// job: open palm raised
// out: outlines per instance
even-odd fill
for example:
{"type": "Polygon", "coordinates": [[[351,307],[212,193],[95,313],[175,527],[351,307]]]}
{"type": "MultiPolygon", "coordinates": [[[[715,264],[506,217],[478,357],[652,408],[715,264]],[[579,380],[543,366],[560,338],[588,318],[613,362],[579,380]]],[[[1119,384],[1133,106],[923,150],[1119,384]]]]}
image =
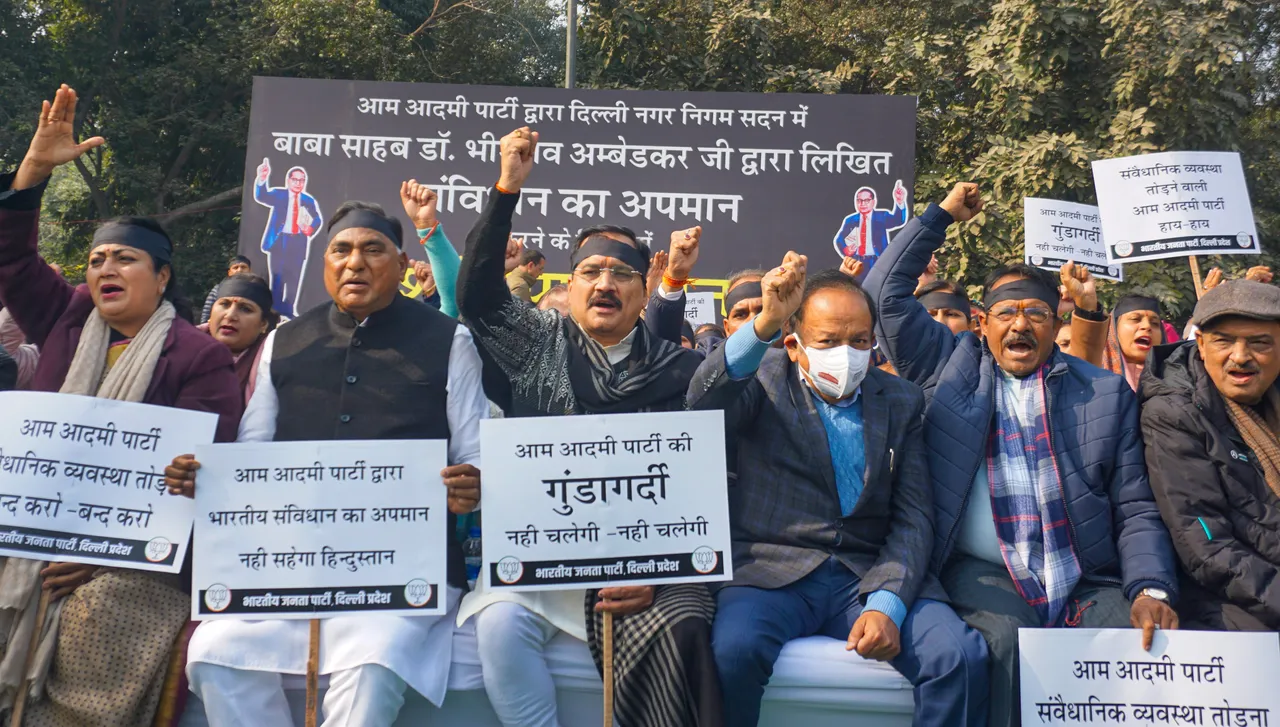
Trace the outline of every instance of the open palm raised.
{"type": "Polygon", "coordinates": [[[55,167],[76,159],[86,152],[105,143],[103,137],[93,137],[79,143],[75,142],[75,131],[74,127],[77,98],[76,91],[63,83],[56,93],[53,102],[44,101],[36,132],[32,139],[21,169],[13,184],[14,189],[22,189],[38,184],[51,173],[55,167]]]}

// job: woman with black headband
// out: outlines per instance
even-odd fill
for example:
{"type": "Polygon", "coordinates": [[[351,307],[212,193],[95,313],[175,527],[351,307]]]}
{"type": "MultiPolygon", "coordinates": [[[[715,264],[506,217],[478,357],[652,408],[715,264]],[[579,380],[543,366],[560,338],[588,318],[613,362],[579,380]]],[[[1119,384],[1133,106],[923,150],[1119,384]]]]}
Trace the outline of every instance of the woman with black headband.
{"type": "MultiPolygon", "coordinates": [[[[177,315],[171,241],[160,225],[146,218],[121,218],[97,229],[89,255],[85,284],[73,287],[39,258],[38,225],[41,197],[54,168],[105,142],[97,136],[77,145],[74,139],[76,92],[63,85],[52,103],[45,102],[34,138],[17,174],[0,176],[0,298],[27,337],[42,349],[32,389],[210,412],[218,415],[217,441],[233,441],[242,406],[229,351],[177,315]]],[[[32,598],[40,587],[51,593],[52,626],[42,635],[37,668],[45,697],[27,703],[25,723],[29,727],[73,725],[150,725],[160,699],[172,645],[188,620],[190,596],[179,575],[9,558],[3,563],[6,603],[18,605],[0,614],[5,623],[35,622],[32,598]]],[[[0,660],[0,693],[10,695],[21,680],[27,640],[11,640],[7,648],[22,650],[0,660]]]]}
{"type": "Polygon", "coordinates": [[[1139,295],[1126,295],[1119,300],[1112,315],[1112,330],[1104,356],[1104,368],[1125,378],[1131,388],[1137,391],[1139,380],[1150,350],[1164,343],[1164,330],[1157,299],[1139,295]]]}
{"type": "Polygon", "coordinates": [[[250,273],[241,273],[226,279],[218,286],[217,297],[211,307],[209,322],[200,327],[229,349],[235,361],[235,369],[243,400],[247,403],[252,393],[263,342],[267,334],[277,326],[279,317],[272,308],[273,298],[267,281],[260,276],[250,273]]]}

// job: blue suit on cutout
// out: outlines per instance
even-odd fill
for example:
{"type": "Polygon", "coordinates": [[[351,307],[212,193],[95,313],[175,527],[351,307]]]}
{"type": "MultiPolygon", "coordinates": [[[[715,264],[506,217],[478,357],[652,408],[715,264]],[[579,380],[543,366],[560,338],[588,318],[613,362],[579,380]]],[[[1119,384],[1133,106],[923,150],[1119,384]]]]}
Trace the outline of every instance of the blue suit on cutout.
{"type": "Polygon", "coordinates": [[[312,235],[308,236],[300,226],[297,235],[284,230],[289,212],[289,192],[287,187],[268,188],[265,182],[254,182],[254,201],[272,209],[262,240],[261,250],[268,256],[269,278],[276,311],[291,318],[297,315],[296,307],[308,256],[310,239],[320,230],[323,222],[316,200],[304,192],[298,195],[299,209],[305,209],[311,217],[312,235]]]}
{"type": "Polygon", "coordinates": [[[870,224],[869,241],[872,249],[870,255],[857,255],[859,241],[857,234],[862,218],[861,213],[854,213],[845,218],[839,231],[834,239],[834,247],[841,258],[852,257],[863,262],[867,273],[889,244],[889,232],[898,229],[907,223],[908,215],[907,207],[901,207],[895,204],[892,210],[875,209],[872,213],[870,224]],[[854,239],[846,240],[851,234],[854,239]]]}

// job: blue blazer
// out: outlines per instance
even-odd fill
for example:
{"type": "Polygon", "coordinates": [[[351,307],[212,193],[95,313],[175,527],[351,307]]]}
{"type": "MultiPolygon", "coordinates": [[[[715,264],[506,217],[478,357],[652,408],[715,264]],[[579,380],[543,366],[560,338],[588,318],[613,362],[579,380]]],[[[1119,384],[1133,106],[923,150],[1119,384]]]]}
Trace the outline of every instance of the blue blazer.
{"type": "MultiPolygon", "coordinates": [[[[1178,590],[1177,565],[1170,536],[1162,520],[1148,480],[1139,421],[1139,401],[1124,379],[1055,348],[1046,382],[1050,437],[1062,482],[1074,548],[1087,581],[1120,585],[1131,601],[1143,587],[1163,588],[1176,598],[1178,590]]],[[[946,326],[933,320],[913,296],[918,277],[944,240],[951,217],[935,204],[901,230],[880,262],[867,276],[865,286],[877,303],[877,337],[900,376],[921,386],[925,394],[924,436],[934,501],[934,566],[940,568],[951,556],[977,469],[984,463],[995,407],[996,365],[988,346],[968,331],[954,336],[946,326]]]]}
{"type": "MultiPolygon", "coordinates": [[[[261,248],[263,252],[270,252],[280,235],[284,233],[284,227],[288,214],[289,193],[286,187],[268,188],[265,183],[254,183],[254,201],[272,210],[263,236],[261,248]]],[[[304,192],[299,195],[299,205],[309,213],[313,219],[312,225],[313,234],[321,229],[323,221],[316,200],[310,195],[304,192]]]]}
{"type": "Polygon", "coordinates": [[[846,241],[846,237],[858,230],[862,217],[860,213],[851,214],[845,218],[839,231],[833,240],[836,251],[842,258],[851,256],[867,262],[873,257],[877,257],[882,254],[889,244],[889,231],[901,227],[906,223],[908,217],[907,208],[895,205],[892,211],[876,210],[872,213],[871,221],[870,240],[874,252],[870,255],[864,256],[856,254],[856,245],[846,241]]]}
{"type": "Polygon", "coordinates": [[[866,461],[863,490],[851,514],[842,515],[825,427],[811,397],[785,351],[769,350],[754,376],[733,380],[726,371],[726,346],[718,345],[699,368],[689,386],[689,408],[723,410],[730,468],[729,496],[735,584],[777,589],[799,580],[833,556],[859,576],[862,599],[881,589],[895,593],[909,609],[918,597],[945,601],[947,596],[929,567],[934,535],[932,520],[934,507],[922,432],[923,394],[917,385],[871,368],[861,386],[866,461]]]}

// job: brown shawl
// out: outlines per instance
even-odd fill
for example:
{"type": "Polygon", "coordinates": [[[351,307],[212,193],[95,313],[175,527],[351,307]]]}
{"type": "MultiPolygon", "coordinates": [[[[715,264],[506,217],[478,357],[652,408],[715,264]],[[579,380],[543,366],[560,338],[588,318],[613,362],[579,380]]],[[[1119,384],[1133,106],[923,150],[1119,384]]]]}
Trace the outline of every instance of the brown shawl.
{"type": "Polygon", "coordinates": [[[1258,457],[1264,473],[1266,483],[1275,494],[1280,498],[1280,442],[1277,438],[1277,432],[1280,432],[1280,394],[1272,387],[1267,390],[1262,402],[1263,416],[1253,407],[1242,405],[1223,396],[1226,408],[1232,422],[1248,446],[1258,457]]]}

